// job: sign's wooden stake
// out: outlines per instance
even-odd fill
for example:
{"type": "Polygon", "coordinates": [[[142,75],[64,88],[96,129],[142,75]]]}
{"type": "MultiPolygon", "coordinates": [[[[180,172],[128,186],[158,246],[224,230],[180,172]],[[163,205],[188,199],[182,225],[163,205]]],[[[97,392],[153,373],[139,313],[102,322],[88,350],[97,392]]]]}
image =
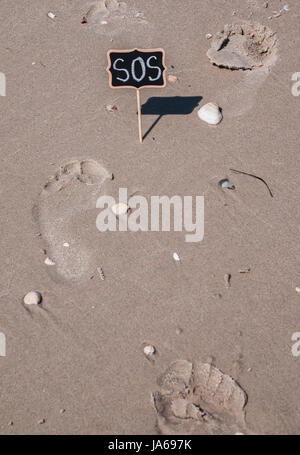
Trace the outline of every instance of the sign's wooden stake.
{"type": "Polygon", "coordinates": [[[139,137],[140,143],[144,142],[143,141],[142,130],[142,126],[141,109],[140,94],[140,90],[138,89],[136,90],[137,94],[137,103],[138,115],[138,119],[139,137]]]}

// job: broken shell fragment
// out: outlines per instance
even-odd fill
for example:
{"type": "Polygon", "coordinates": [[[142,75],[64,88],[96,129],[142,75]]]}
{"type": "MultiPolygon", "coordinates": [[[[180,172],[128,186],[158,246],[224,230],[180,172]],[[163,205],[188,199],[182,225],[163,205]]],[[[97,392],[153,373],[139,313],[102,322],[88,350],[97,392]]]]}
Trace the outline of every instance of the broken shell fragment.
{"type": "Polygon", "coordinates": [[[180,261],[180,259],[179,255],[175,252],[173,254],[173,259],[176,261],[180,261]]]}
{"type": "Polygon", "coordinates": [[[118,110],[116,105],[112,105],[108,104],[110,105],[106,105],[106,110],[109,112],[114,112],[118,110]]]}
{"type": "Polygon", "coordinates": [[[239,273],[243,274],[248,273],[252,270],[251,269],[250,267],[246,267],[239,269],[239,273]]]}
{"type": "Polygon", "coordinates": [[[147,356],[151,356],[155,354],[156,350],[154,346],[150,345],[146,345],[144,348],[144,354],[147,356]]]}
{"type": "Polygon", "coordinates": [[[53,20],[56,16],[53,12],[48,12],[47,15],[49,18],[53,20]]]}
{"type": "Polygon", "coordinates": [[[121,216],[125,215],[128,211],[129,210],[129,206],[125,203],[115,203],[111,208],[112,212],[117,216],[121,216]]]}
{"type": "Polygon", "coordinates": [[[24,298],[24,303],[27,305],[36,305],[41,303],[42,299],[42,298],[41,294],[37,291],[32,291],[28,293],[27,293],[24,298]]]}
{"type": "Polygon", "coordinates": [[[221,121],[223,117],[220,108],[216,103],[212,102],[209,103],[201,107],[198,111],[198,117],[202,120],[209,124],[214,125],[216,125],[221,122],[221,121]]]}
{"type": "Polygon", "coordinates": [[[55,265],[55,262],[51,260],[51,259],[47,257],[44,262],[46,265],[55,265]]]}

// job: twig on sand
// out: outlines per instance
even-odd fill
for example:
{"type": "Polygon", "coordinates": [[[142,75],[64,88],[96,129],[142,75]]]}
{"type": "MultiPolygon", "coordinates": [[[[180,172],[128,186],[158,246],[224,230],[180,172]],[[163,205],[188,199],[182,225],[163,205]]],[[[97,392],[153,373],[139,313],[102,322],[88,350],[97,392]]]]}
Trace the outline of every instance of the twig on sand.
{"type": "Polygon", "coordinates": [[[230,168],[231,171],[236,173],[245,175],[250,176],[259,180],[263,182],[266,186],[269,192],[271,197],[274,197],[272,192],[269,186],[264,179],[260,177],[253,174],[237,170],[230,168]]]}

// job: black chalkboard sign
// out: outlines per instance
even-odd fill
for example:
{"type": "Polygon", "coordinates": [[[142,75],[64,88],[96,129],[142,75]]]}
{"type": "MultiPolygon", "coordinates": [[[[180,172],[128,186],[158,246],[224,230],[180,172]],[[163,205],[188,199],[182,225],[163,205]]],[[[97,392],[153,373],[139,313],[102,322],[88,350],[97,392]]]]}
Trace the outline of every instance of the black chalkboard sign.
{"type": "Polygon", "coordinates": [[[146,50],[138,49],[134,49],[130,50],[109,50],[107,54],[108,62],[107,72],[109,73],[110,85],[111,88],[120,88],[129,87],[137,89],[144,87],[165,87],[166,83],[165,70],[166,72],[165,59],[165,54],[163,49],[150,49],[146,50]]]}

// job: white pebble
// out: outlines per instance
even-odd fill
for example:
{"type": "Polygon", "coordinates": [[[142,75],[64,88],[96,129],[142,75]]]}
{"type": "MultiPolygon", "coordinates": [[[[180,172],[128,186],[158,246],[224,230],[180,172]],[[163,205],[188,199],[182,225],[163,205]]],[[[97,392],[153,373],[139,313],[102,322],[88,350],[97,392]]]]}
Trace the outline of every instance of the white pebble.
{"type": "Polygon", "coordinates": [[[216,125],[221,122],[221,121],[223,117],[220,108],[216,103],[212,102],[209,103],[201,107],[198,111],[198,117],[202,120],[209,124],[214,125],[216,125]]]}
{"type": "Polygon", "coordinates": [[[144,348],[144,354],[147,356],[151,356],[155,354],[156,350],[154,346],[150,345],[146,345],[144,348]]]}
{"type": "Polygon", "coordinates": [[[104,20],[100,22],[102,23],[100,24],[104,25],[108,24],[108,22],[104,20]]]}
{"type": "Polygon", "coordinates": [[[47,257],[44,262],[46,265],[55,265],[55,262],[51,260],[51,259],[47,257]]]}
{"type": "Polygon", "coordinates": [[[300,293],[300,287],[296,287],[295,289],[297,293],[300,293]]]}
{"type": "Polygon", "coordinates": [[[213,35],[209,33],[207,35],[206,33],[206,38],[207,40],[211,39],[213,35]]]}
{"type": "Polygon", "coordinates": [[[283,10],[288,11],[289,9],[289,4],[288,6],[287,4],[283,6],[283,10]]]}
{"type": "Polygon", "coordinates": [[[50,19],[54,19],[56,16],[54,13],[50,12],[49,11],[47,15],[50,19]]]}
{"type": "Polygon", "coordinates": [[[129,208],[129,206],[125,203],[115,203],[111,208],[112,212],[117,216],[121,216],[126,214],[128,212],[129,208]]]}
{"type": "Polygon", "coordinates": [[[180,261],[180,259],[179,255],[175,252],[173,254],[173,259],[176,261],[180,261]]]}
{"type": "Polygon", "coordinates": [[[63,245],[64,247],[68,247],[71,245],[67,242],[64,242],[63,245]]]}
{"type": "Polygon", "coordinates": [[[27,293],[24,298],[24,303],[27,305],[36,305],[41,303],[42,299],[42,298],[41,294],[37,291],[32,291],[28,293],[27,293]]]}

